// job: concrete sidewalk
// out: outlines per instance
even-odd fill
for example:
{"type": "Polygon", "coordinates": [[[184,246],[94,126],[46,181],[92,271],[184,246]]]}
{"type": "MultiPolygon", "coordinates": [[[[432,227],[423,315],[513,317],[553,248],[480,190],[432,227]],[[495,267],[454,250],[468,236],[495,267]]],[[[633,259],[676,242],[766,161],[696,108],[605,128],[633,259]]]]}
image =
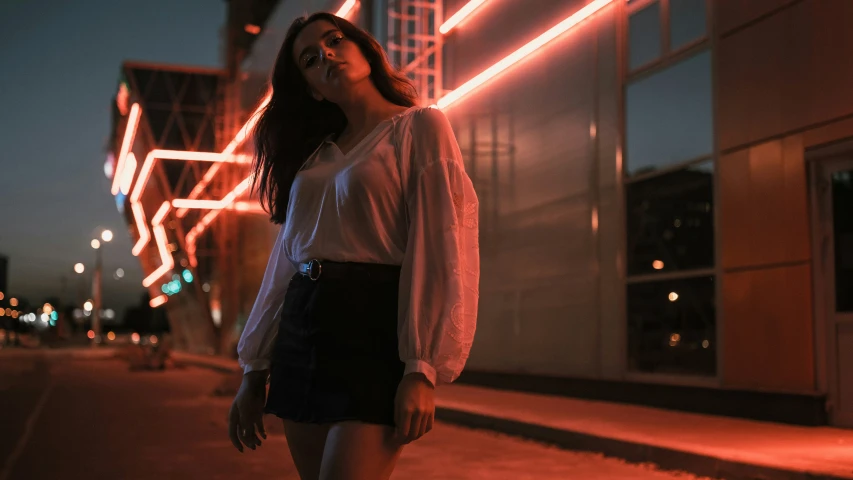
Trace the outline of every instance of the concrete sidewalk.
{"type": "MultiPolygon", "coordinates": [[[[486,429],[546,442],[571,450],[598,452],[632,462],[651,462],[665,469],[685,471],[707,477],[744,480],[764,479],[805,480],[853,479],[853,431],[826,427],[803,427],[672,411],[638,406],[492,389],[461,384],[441,386],[436,394],[437,418],[441,421],[486,429]]],[[[174,359],[181,363],[205,367],[228,373],[239,373],[237,362],[227,359],[175,352],[174,359]]]]}

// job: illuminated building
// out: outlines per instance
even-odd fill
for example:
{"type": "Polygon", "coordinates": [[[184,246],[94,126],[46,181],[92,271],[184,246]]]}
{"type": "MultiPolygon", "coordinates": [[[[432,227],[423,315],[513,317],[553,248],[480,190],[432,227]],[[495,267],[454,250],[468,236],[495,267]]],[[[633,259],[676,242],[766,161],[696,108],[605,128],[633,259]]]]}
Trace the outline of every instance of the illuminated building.
{"type": "Polygon", "coordinates": [[[213,137],[203,146],[163,127],[158,143],[147,137],[155,120],[139,87],[117,88],[115,148],[115,187],[121,195],[122,175],[135,176],[124,208],[155,304],[167,310],[171,322],[188,322],[197,340],[183,339],[185,348],[231,354],[240,322],[251,308],[275,232],[247,194],[250,146],[243,142],[252,124],[252,112],[265,100],[265,83],[289,23],[307,10],[348,11],[349,18],[373,32],[396,63],[412,77],[425,103],[443,109],[453,124],[480,199],[481,297],[477,338],[462,381],[797,423],[853,425],[853,358],[842,346],[852,344],[853,261],[850,195],[853,167],[853,68],[846,59],[853,41],[843,21],[853,16],[853,3],[806,0],[784,3],[693,0],[548,0],[503,2],[454,0],[230,2],[225,70],[203,72],[126,64],[123,72],[170,70],[168,76],[207,75],[213,84],[204,103],[213,137]],[[186,267],[198,280],[176,294],[164,285],[186,267]],[[141,105],[140,129],[132,143],[128,128],[136,102],[141,105]],[[172,191],[158,192],[138,180],[149,173],[172,191]],[[126,173],[125,138],[136,160],[136,172],[126,173]]]}

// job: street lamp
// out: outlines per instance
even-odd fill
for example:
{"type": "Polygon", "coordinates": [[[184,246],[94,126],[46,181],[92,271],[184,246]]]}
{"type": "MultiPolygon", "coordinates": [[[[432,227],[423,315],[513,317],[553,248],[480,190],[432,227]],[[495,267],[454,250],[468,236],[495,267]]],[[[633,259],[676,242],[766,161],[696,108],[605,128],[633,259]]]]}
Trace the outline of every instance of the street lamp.
{"type": "Polygon", "coordinates": [[[74,267],[74,271],[79,274],[82,274],[85,270],[85,266],[81,263],[77,263],[74,267]]]}
{"type": "MultiPolygon", "coordinates": [[[[94,338],[99,340],[101,332],[101,321],[100,314],[102,307],[101,283],[102,275],[102,263],[101,240],[105,243],[110,242],[113,238],[113,232],[107,228],[100,232],[100,241],[96,238],[92,240],[90,244],[96,251],[96,262],[92,282],[92,308],[88,309],[92,311],[92,330],[95,334],[94,338]]],[[[97,341],[92,344],[97,347],[97,341]]],[[[77,270],[77,266],[75,266],[75,271],[77,270]]],[[[80,274],[82,271],[82,264],[81,269],[80,274]]]]}

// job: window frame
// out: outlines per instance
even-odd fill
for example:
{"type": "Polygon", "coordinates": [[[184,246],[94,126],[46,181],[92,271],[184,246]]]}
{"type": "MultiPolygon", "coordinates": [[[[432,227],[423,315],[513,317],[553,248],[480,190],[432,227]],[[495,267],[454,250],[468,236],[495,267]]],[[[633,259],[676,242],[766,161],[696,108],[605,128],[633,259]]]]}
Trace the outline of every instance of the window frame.
{"type": "Polygon", "coordinates": [[[719,161],[719,150],[716,133],[718,129],[718,115],[716,102],[718,87],[716,76],[717,66],[717,42],[714,32],[713,1],[704,0],[706,11],[706,26],[705,35],[674,50],[670,50],[670,0],[626,0],[620,3],[619,53],[621,138],[617,158],[617,177],[622,225],[622,259],[619,263],[623,282],[621,297],[623,324],[622,350],[623,354],[623,375],[626,380],[652,383],[719,388],[723,386],[725,341],[724,336],[724,312],[722,303],[723,279],[721,263],[719,161]],[[712,161],[714,175],[713,192],[713,208],[715,261],[712,266],[689,270],[633,275],[627,274],[627,260],[628,250],[626,189],[630,184],[679,171],[707,161],[712,161]],[[627,152],[626,148],[627,130],[627,89],[630,84],[664,70],[705,50],[709,51],[711,57],[712,123],[712,150],[710,154],[685,160],[654,171],[630,176],[626,174],[627,152]],[[714,276],[716,288],[714,293],[716,338],[715,347],[716,368],[714,375],[692,374],[654,373],[631,370],[629,366],[627,292],[628,286],[632,284],[701,277],[714,276]],[[656,2],[660,3],[662,53],[660,58],[632,69],[630,65],[630,15],[656,2]]]}
{"type": "Polygon", "coordinates": [[[704,0],[705,10],[705,34],[698,38],[675,49],[671,49],[670,10],[670,0],[627,0],[625,6],[625,41],[624,70],[627,74],[626,79],[626,84],[635,81],[637,75],[652,74],[659,69],[664,69],[668,66],[678,62],[706,46],[710,43],[712,27],[712,12],[710,0],[704,0]],[[661,57],[636,67],[632,69],[630,65],[630,19],[633,14],[655,3],[658,3],[660,8],[660,19],[661,57]]]}

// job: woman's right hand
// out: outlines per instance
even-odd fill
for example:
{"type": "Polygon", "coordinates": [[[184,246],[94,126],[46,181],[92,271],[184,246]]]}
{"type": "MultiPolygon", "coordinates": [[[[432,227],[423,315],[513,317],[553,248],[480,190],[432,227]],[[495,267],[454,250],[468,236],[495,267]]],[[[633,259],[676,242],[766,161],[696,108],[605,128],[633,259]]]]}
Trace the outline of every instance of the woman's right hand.
{"type": "Polygon", "coordinates": [[[242,454],[244,445],[254,450],[261,445],[261,440],[258,435],[266,440],[266,434],[263,423],[263,412],[265,403],[267,371],[245,373],[240,387],[232,403],[228,416],[228,433],[232,443],[242,454]]]}

